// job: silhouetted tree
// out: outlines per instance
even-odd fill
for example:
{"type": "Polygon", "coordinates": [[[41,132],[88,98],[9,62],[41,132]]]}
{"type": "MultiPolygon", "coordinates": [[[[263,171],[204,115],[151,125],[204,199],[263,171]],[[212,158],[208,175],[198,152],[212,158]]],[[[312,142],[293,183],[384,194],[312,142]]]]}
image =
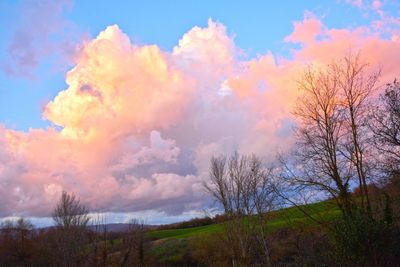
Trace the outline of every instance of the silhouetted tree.
{"type": "Polygon", "coordinates": [[[109,237],[109,233],[105,217],[98,215],[92,220],[92,225],[91,230],[89,234],[89,242],[91,250],[90,251],[90,266],[109,266],[109,249],[108,244],[110,240],[109,237]]]}
{"type": "Polygon", "coordinates": [[[145,266],[145,257],[146,247],[145,249],[146,244],[145,239],[146,239],[145,234],[145,226],[144,222],[136,219],[131,219],[129,223],[128,231],[124,234],[123,241],[123,248],[121,262],[121,266],[145,266]]]}
{"type": "Polygon", "coordinates": [[[259,158],[255,156],[240,156],[237,152],[227,160],[226,156],[212,157],[210,164],[210,181],[204,185],[206,189],[224,210],[227,221],[223,224],[228,245],[232,252],[232,265],[255,264],[259,264],[270,265],[269,247],[266,238],[266,230],[267,212],[273,209],[277,200],[273,184],[272,168],[265,168],[259,158]]]}
{"type": "Polygon", "coordinates": [[[2,223],[0,229],[0,266],[31,266],[33,263],[35,249],[33,241],[33,226],[29,220],[20,217],[17,221],[8,220],[2,223]]]}
{"type": "Polygon", "coordinates": [[[369,125],[373,132],[375,144],[377,149],[380,153],[379,157],[380,159],[382,169],[389,175],[395,175],[400,173],[400,83],[396,80],[392,83],[388,84],[384,92],[380,96],[380,100],[376,109],[371,114],[371,121],[369,125]]]}
{"type": "Polygon", "coordinates": [[[61,197],[52,214],[52,217],[57,227],[61,227],[66,229],[73,228],[84,228],[88,225],[89,219],[88,215],[88,211],[86,207],[80,203],[80,201],[74,194],[70,194],[64,191],[63,190],[61,197]]]}
{"type": "Polygon", "coordinates": [[[80,201],[74,194],[70,194],[64,191],[63,191],[59,201],[56,206],[52,214],[53,219],[55,223],[56,229],[54,233],[53,240],[55,244],[54,251],[55,253],[54,257],[59,266],[77,266],[82,265],[83,261],[87,259],[87,249],[84,248],[88,241],[87,237],[87,226],[89,222],[88,211],[86,207],[80,203],[80,201]]]}
{"type": "Polygon", "coordinates": [[[358,182],[360,189],[360,200],[359,204],[363,210],[370,214],[371,208],[367,184],[371,174],[371,167],[368,163],[368,156],[371,152],[371,144],[368,138],[367,115],[369,107],[369,102],[380,72],[367,72],[367,64],[362,63],[358,54],[357,56],[350,54],[341,60],[332,62],[323,68],[317,70],[310,67],[305,71],[299,85],[301,96],[295,109],[294,114],[298,122],[295,132],[296,142],[294,149],[294,158],[292,162],[284,160],[284,168],[283,175],[298,191],[307,189],[318,190],[328,193],[337,203],[344,215],[351,216],[353,209],[359,203],[352,201],[350,191],[350,185],[351,181],[358,182]]]}

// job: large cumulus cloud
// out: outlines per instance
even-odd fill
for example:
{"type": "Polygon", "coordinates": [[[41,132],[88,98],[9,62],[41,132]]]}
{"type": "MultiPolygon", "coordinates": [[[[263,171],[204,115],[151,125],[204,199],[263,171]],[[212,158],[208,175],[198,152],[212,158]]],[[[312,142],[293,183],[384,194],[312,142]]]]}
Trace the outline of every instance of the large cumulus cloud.
{"type": "Polygon", "coordinates": [[[291,130],[294,123],[291,113],[299,93],[296,82],[306,64],[322,64],[344,55],[351,48],[355,50],[361,49],[363,58],[373,66],[380,66],[385,74],[381,81],[394,78],[399,71],[398,67],[400,43],[394,36],[381,36],[374,28],[328,29],[319,18],[307,13],[304,20],[295,23],[293,33],[287,36],[283,42],[300,43],[301,47],[292,51],[290,58],[270,53],[250,59],[243,59],[243,53],[227,33],[225,25],[209,20],[207,28],[195,27],[183,36],[171,52],[161,50],[157,45],[134,45],[117,25],[109,26],[94,39],[83,44],[74,66],[66,75],[67,87],[46,105],[42,116],[54,125],[46,129],[32,129],[26,133],[0,127],[0,216],[19,214],[41,216],[48,215],[62,190],[73,191],[94,211],[124,212],[153,210],[165,214],[179,214],[204,207],[205,199],[202,183],[207,177],[209,160],[212,155],[230,152],[256,153],[267,160],[273,159],[276,151],[290,149],[292,141],[291,130]]]}

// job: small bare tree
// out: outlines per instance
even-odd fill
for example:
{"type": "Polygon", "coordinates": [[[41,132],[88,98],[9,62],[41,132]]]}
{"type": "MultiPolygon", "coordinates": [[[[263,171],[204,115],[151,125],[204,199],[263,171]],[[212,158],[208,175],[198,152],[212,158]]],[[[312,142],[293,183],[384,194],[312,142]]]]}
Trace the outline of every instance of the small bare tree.
{"type": "Polygon", "coordinates": [[[33,231],[33,226],[30,221],[21,217],[17,221],[9,220],[2,223],[0,227],[0,266],[31,266],[33,261],[34,254],[33,231]]]}
{"type": "Polygon", "coordinates": [[[145,226],[144,222],[136,219],[130,220],[128,230],[125,234],[123,240],[123,244],[124,250],[121,255],[122,255],[121,262],[121,266],[145,266],[145,249],[146,251],[145,244],[145,226]]]}
{"type": "Polygon", "coordinates": [[[109,239],[109,233],[105,216],[98,214],[92,220],[91,230],[89,239],[90,239],[91,256],[90,259],[90,266],[109,266],[110,257],[109,256],[109,249],[108,245],[109,239]]]}
{"type": "Polygon", "coordinates": [[[88,211],[86,207],[80,203],[80,200],[73,194],[69,194],[65,191],[63,191],[61,197],[52,214],[52,217],[57,227],[61,227],[66,229],[69,228],[86,228],[89,222],[88,211]]]}
{"type": "Polygon", "coordinates": [[[53,219],[56,227],[55,236],[55,259],[60,266],[78,266],[83,264],[87,257],[85,253],[88,251],[82,248],[87,244],[87,226],[89,222],[88,210],[85,206],[81,204],[79,199],[74,194],[70,194],[64,191],[63,191],[59,201],[56,206],[52,214],[53,219]]]}
{"type": "Polygon", "coordinates": [[[269,250],[266,237],[266,232],[267,212],[274,208],[277,200],[273,184],[272,168],[265,168],[259,158],[255,156],[240,156],[236,153],[227,160],[226,156],[212,157],[210,164],[210,181],[204,184],[206,189],[223,209],[228,220],[223,224],[225,231],[226,239],[231,249],[232,265],[251,264],[258,264],[271,265],[269,250]]]}

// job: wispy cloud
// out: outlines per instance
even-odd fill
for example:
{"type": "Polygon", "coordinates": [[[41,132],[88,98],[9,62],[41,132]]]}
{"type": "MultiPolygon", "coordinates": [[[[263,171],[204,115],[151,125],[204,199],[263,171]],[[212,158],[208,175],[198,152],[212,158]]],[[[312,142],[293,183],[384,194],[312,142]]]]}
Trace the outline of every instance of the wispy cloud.
{"type": "Polygon", "coordinates": [[[74,41],[79,38],[76,34],[73,24],[64,18],[64,13],[73,7],[72,0],[50,1],[46,0],[34,1],[30,0],[23,3],[20,9],[16,28],[9,42],[7,50],[7,57],[1,67],[6,74],[19,77],[30,78],[34,78],[38,67],[42,61],[51,57],[56,64],[65,64],[70,61],[75,51],[74,41]]]}

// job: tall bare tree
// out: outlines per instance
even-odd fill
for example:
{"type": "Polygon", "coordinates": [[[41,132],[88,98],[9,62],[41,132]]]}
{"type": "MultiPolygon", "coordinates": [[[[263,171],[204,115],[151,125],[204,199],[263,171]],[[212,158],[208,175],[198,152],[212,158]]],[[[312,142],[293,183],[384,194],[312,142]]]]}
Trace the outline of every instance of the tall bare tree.
{"type": "Polygon", "coordinates": [[[347,153],[344,153],[355,167],[361,192],[361,207],[371,214],[371,205],[367,185],[370,174],[370,166],[368,166],[367,158],[370,154],[368,150],[372,147],[369,141],[368,114],[371,104],[371,97],[376,88],[376,84],[380,75],[380,70],[373,72],[367,72],[368,64],[362,62],[359,55],[348,54],[339,64],[334,64],[337,73],[343,101],[342,106],[344,110],[345,133],[348,138],[348,142],[344,146],[347,153]]]}
{"type": "Polygon", "coordinates": [[[396,79],[394,82],[387,85],[385,91],[380,96],[380,100],[376,109],[371,113],[372,119],[370,123],[370,127],[373,131],[375,144],[377,149],[380,153],[381,163],[382,168],[388,175],[400,175],[400,84],[396,79]]]}
{"type": "Polygon", "coordinates": [[[367,188],[370,168],[367,161],[370,146],[366,124],[368,104],[379,76],[380,72],[369,72],[368,65],[361,62],[359,55],[350,54],[341,60],[334,61],[326,66],[317,70],[311,67],[307,69],[299,83],[301,95],[294,113],[298,123],[296,130],[296,142],[293,164],[284,163],[284,177],[289,178],[300,190],[311,187],[328,193],[337,203],[344,215],[351,215],[353,208],[357,203],[352,201],[350,190],[352,183],[358,183],[361,189],[361,209],[370,212],[370,205],[367,188]]]}

